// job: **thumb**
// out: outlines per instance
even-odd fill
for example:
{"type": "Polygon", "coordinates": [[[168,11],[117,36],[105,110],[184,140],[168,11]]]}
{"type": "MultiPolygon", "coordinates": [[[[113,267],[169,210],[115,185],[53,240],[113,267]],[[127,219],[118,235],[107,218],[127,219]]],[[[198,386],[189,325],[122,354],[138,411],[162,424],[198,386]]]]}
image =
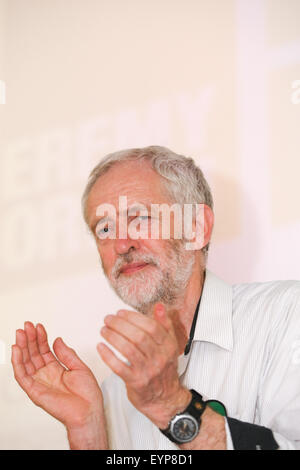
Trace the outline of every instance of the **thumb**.
{"type": "Polygon", "coordinates": [[[174,332],[173,324],[171,319],[169,315],[168,314],[166,307],[161,303],[156,303],[154,307],[154,317],[169,333],[174,332]]]}
{"type": "Polygon", "coordinates": [[[75,351],[66,345],[62,339],[57,337],[53,344],[53,348],[56,355],[60,362],[66,366],[70,370],[90,370],[81,360],[77,355],[75,351]]]}

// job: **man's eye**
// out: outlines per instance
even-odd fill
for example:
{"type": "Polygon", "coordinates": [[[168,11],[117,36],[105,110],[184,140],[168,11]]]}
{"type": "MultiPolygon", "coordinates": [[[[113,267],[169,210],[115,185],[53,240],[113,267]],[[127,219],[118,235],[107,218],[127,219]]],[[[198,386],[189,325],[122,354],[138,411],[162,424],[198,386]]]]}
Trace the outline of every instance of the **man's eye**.
{"type": "Polygon", "coordinates": [[[96,231],[98,232],[96,233],[102,233],[107,232],[109,228],[107,227],[109,226],[103,226],[105,227],[100,228],[102,227],[98,227],[96,231]]]}
{"type": "Polygon", "coordinates": [[[103,227],[99,226],[97,227],[96,232],[96,236],[97,234],[98,238],[100,238],[105,235],[109,232],[109,226],[107,225],[103,227]]]}

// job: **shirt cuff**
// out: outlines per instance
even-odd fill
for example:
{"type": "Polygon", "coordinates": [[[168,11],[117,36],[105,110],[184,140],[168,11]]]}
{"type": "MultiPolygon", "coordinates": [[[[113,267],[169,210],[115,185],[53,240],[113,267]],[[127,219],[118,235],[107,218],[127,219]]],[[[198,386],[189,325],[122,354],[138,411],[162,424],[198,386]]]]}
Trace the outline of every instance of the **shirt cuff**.
{"type": "Polygon", "coordinates": [[[225,417],[225,422],[226,440],[226,450],[234,450],[234,448],[233,443],[229,426],[226,418],[225,417]]]}

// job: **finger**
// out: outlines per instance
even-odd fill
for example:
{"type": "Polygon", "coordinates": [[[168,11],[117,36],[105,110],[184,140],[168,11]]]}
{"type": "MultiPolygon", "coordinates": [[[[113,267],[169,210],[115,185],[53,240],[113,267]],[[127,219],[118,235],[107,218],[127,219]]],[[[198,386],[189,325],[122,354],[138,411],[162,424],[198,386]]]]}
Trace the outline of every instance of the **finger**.
{"type": "Polygon", "coordinates": [[[45,362],[43,358],[40,353],[37,340],[37,334],[36,329],[32,323],[27,321],[26,323],[25,321],[25,331],[27,338],[27,344],[30,357],[32,362],[37,370],[45,366],[45,362]]]}
{"type": "Polygon", "coordinates": [[[11,359],[13,367],[15,379],[24,390],[28,394],[33,383],[33,380],[31,376],[27,374],[25,366],[24,366],[22,350],[21,349],[18,345],[13,345],[12,348],[12,354],[11,359]]]}
{"type": "Polygon", "coordinates": [[[155,319],[147,317],[144,315],[137,312],[125,310],[119,310],[116,315],[124,319],[133,325],[149,334],[150,337],[159,345],[163,343],[167,334],[165,330],[155,319]]]}
{"type": "Polygon", "coordinates": [[[133,343],[129,341],[121,335],[116,332],[112,329],[107,327],[102,327],[101,332],[102,336],[113,346],[126,358],[127,358],[131,365],[136,368],[142,368],[147,360],[147,358],[133,343]]]}
{"type": "Polygon", "coordinates": [[[167,312],[166,307],[161,303],[156,303],[154,307],[154,317],[166,331],[170,334],[175,336],[175,332],[173,323],[170,317],[167,312]]]}
{"type": "Polygon", "coordinates": [[[25,331],[19,328],[16,332],[16,344],[21,350],[23,359],[23,363],[25,368],[28,375],[33,375],[36,371],[36,369],[33,363],[32,363],[28,349],[27,342],[27,337],[25,331]]]}
{"type": "Polygon", "coordinates": [[[57,360],[56,358],[50,349],[49,345],[46,331],[43,325],[41,324],[37,324],[36,329],[38,346],[40,353],[42,356],[46,365],[52,362],[57,360]]]}
{"type": "MultiPolygon", "coordinates": [[[[154,306],[154,318],[163,326],[167,332],[168,330],[167,339],[165,342],[165,353],[167,353],[179,355],[179,347],[178,338],[175,330],[174,323],[174,317],[171,317],[171,315],[166,309],[164,305],[159,303],[154,306]]],[[[178,314],[175,310],[172,314],[178,314]]],[[[180,334],[186,334],[183,330],[180,334]]]]}
{"type": "Polygon", "coordinates": [[[138,348],[140,352],[149,357],[151,357],[155,352],[157,345],[152,337],[144,330],[127,321],[127,320],[116,315],[107,315],[104,320],[105,325],[110,329],[113,330],[124,338],[132,343],[138,348]]]}
{"type": "Polygon", "coordinates": [[[53,347],[54,351],[60,362],[66,366],[70,370],[90,370],[81,360],[77,355],[75,351],[66,345],[62,339],[63,338],[57,338],[54,342],[53,347]]]}
{"type": "Polygon", "coordinates": [[[98,353],[102,359],[109,368],[126,382],[129,382],[132,376],[132,371],[130,367],[122,361],[116,357],[116,356],[104,343],[99,343],[97,346],[98,353]]]}

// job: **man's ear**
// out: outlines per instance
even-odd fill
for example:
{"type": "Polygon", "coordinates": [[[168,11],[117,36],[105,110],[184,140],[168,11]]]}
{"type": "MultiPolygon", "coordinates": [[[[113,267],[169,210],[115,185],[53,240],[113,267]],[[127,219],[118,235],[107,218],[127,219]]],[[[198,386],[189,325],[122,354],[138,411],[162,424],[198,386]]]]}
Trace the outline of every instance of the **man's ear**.
{"type": "Polygon", "coordinates": [[[192,226],[194,236],[190,242],[186,244],[186,250],[200,250],[204,248],[209,242],[211,238],[214,222],[214,216],[213,212],[211,208],[205,204],[197,204],[196,213],[195,217],[193,217],[192,226]]]}

